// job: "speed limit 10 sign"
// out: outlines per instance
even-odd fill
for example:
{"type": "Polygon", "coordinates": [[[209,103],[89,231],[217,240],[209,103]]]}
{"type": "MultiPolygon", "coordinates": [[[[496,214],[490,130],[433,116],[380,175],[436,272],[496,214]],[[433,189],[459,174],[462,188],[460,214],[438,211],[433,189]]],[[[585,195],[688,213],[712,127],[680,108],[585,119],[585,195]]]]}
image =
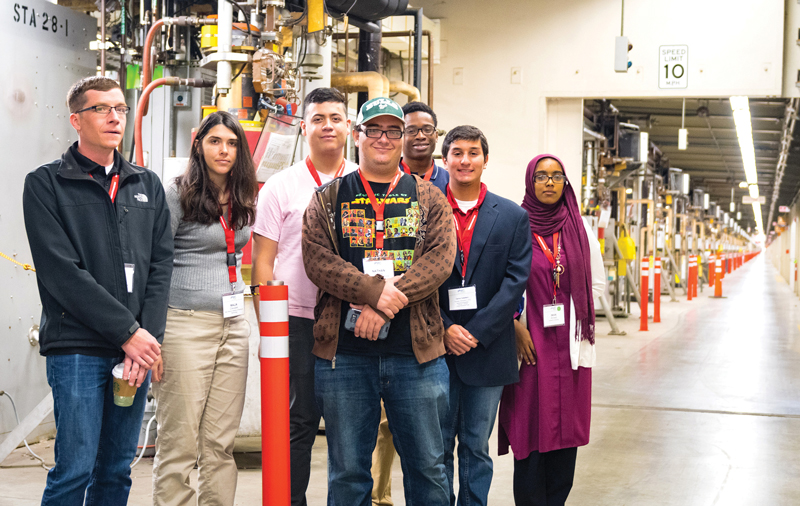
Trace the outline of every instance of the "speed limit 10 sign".
{"type": "Polygon", "coordinates": [[[659,88],[664,89],[685,89],[688,85],[688,45],[668,45],[659,47],[659,88]]]}

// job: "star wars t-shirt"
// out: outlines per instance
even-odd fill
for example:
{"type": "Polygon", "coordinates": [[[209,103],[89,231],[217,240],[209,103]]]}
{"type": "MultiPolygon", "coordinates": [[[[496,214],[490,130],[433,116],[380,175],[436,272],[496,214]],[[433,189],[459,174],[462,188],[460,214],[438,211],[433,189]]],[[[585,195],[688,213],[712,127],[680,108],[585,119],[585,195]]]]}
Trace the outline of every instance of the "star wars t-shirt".
{"type": "MultiPolygon", "coordinates": [[[[339,249],[342,257],[364,273],[364,259],[392,260],[395,275],[401,275],[407,271],[414,259],[414,250],[420,218],[415,182],[412,176],[403,174],[395,188],[386,199],[384,210],[384,246],[382,250],[376,250],[376,233],[375,212],[357,171],[343,177],[338,194],[336,214],[339,249]]],[[[410,310],[404,307],[391,321],[388,337],[384,340],[371,341],[355,336],[353,332],[345,329],[345,321],[351,304],[343,300],[337,353],[377,356],[394,355],[413,355],[410,330],[410,310]]],[[[391,183],[371,183],[371,187],[379,204],[384,197],[391,183]]]]}

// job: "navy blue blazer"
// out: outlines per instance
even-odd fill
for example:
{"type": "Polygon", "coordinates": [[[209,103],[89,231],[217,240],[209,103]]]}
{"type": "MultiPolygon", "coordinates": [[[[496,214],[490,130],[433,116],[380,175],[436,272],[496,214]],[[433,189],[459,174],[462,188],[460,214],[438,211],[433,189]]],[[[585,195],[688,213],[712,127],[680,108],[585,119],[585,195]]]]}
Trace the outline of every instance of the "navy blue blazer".
{"type": "Polygon", "coordinates": [[[487,191],[477,218],[470,247],[465,282],[465,286],[476,285],[477,310],[449,311],[448,289],[461,286],[462,265],[458,254],[450,277],[439,289],[441,314],[446,328],[454,324],[461,325],[480,342],[478,346],[460,356],[447,355],[447,361],[452,374],[456,374],[466,384],[474,386],[501,386],[519,381],[519,376],[513,319],[520,300],[525,290],[531,267],[532,243],[528,214],[519,205],[487,191]]]}

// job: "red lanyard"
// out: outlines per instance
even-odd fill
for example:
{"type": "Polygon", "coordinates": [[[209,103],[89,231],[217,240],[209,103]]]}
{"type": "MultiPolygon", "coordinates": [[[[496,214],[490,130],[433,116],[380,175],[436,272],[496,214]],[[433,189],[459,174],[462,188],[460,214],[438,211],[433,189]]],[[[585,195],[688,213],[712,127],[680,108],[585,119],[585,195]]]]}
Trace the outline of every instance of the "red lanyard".
{"type": "MultiPolygon", "coordinates": [[[[323,186],[318,172],[310,158],[307,156],[306,160],[306,164],[311,174],[318,186],[323,186]]],[[[342,176],[345,166],[345,161],[343,158],[341,165],[335,174],[334,179],[342,176]]]]}
{"type": "MultiPolygon", "coordinates": [[[[229,280],[233,287],[237,281],[236,264],[235,239],[235,232],[230,228],[223,215],[221,205],[220,208],[220,222],[224,231],[227,250],[227,265],[229,276],[229,280]]],[[[228,202],[229,209],[228,216],[230,220],[230,216],[231,200],[229,195],[228,202]]]]}
{"type": "Polygon", "coordinates": [[[391,183],[382,201],[378,203],[370,184],[366,179],[359,168],[359,175],[363,186],[370,200],[371,205],[375,213],[376,235],[376,250],[383,250],[384,228],[384,209],[386,200],[397,185],[403,173],[398,171],[391,183]]]}
{"type": "Polygon", "coordinates": [[[553,267],[553,285],[554,305],[556,298],[556,274],[557,265],[560,266],[560,253],[559,234],[557,231],[553,236],[553,244],[558,253],[556,259],[542,237],[537,234],[534,234],[543,252],[553,267]]]}
{"type": "MultiPolygon", "coordinates": [[[[114,203],[118,191],[119,183],[119,173],[115,173],[111,180],[111,184],[109,188],[108,193],[113,204],[114,203]]],[[[94,177],[90,174],[89,174],[92,178],[94,177]]]]}
{"type": "Polygon", "coordinates": [[[465,261],[464,248],[464,238],[473,230],[478,217],[479,209],[477,209],[474,214],[463,233],[460,228],[458,219],[453,215],[457,237],[460,254],[460,258],[462,265],[462,287],[466,276],[467,264],[465,261]]]}
{"type": "MultiPolygon", "coordinates": [[[[426,173],[423,178],[426,181],[430,181],[430,180],[435,169],[435,162],[432,161],[431,167],[426,173]]],[[[412,173],[409,166],[405,162],[401,160],[401,166],[403,167],[403,171],[407,174],[411,175],[412,173]]]]}

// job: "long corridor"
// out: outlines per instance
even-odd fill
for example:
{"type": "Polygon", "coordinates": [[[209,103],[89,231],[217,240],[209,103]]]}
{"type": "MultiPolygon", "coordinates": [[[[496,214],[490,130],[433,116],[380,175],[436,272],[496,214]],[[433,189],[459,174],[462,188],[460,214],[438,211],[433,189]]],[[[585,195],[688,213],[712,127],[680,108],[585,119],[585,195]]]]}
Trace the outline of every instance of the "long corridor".
{"type": "Polygon", "coordinates": [[[709,287],[695,300],[670,303],[668,296],[662,296],[662,324],[649,324],[650,332],[638,332],[638,320],[629,319],[623,326],[635,331],[621,337],[607,336],[607,329],[598,331],[598,365],[594,371],[592,439],[588,447],[579,450],[575,486],[568,504],[619,505],[713,505],[800,504],[800,341],[798,301],[763,253],[723,279],[725,299],[712,299],[709,287]]]}

